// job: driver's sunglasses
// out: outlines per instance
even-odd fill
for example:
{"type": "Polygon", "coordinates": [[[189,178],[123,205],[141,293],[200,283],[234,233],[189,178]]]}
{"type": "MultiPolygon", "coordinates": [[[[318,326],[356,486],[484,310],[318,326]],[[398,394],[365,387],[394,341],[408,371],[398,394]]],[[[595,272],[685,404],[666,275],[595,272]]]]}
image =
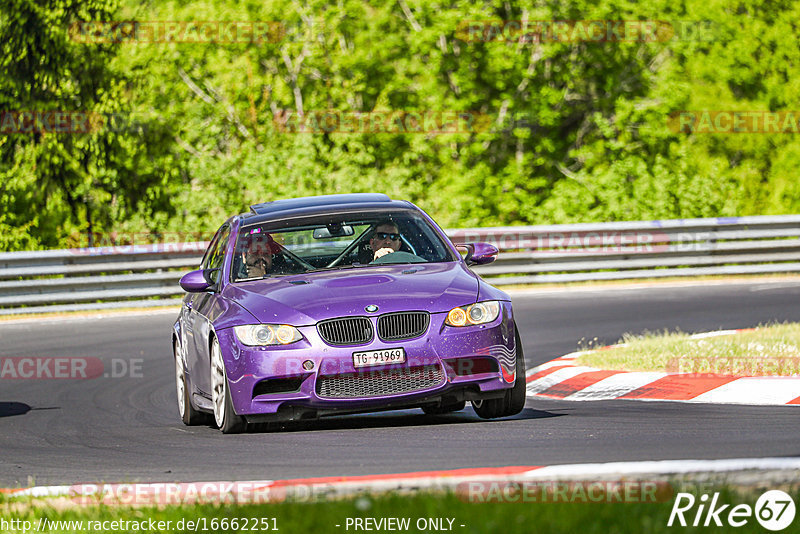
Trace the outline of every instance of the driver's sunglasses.
{"type": "Polygon", "coordinates": [[[376,239],[383,240],[387,238],[394,241],[400,239],[400,234],[396,233],[377,232],[375,235],[376,239]]]}

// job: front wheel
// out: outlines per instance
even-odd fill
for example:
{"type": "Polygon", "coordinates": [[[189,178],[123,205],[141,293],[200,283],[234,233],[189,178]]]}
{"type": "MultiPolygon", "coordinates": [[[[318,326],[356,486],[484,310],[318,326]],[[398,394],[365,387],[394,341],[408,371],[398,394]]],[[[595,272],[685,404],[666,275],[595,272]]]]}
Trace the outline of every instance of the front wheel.
{"type": "Polygon", "coordinates": [[[509,404],[506,416],[515,415],[521,412],[524,408],[527,396],[527,383],[526,368],[522,344],[518,329],[515,324],[515,341],[517,354],[516,363],[516,377],[514,386],[509,393],[509,404]]]}
{"type": "Polygon", "coordinates": [[[236,415],[232,403],[225,367],[218,340],[215,338],[212,343],[211,352],[211,372],[212,398],[215,422],[220,430],[225,434],[240,433],[246,430],[247,424],[243,417],[236,415]]]}
{"type": "Polygon", "coordinates": [[[471,401],[473,408],[478,416],[485,419],[490,419],[513,416],[521,412],[524,407],[526,398],[526,369],[521,340],[515,324],[516,361],[514,386],[508,390],[502,398],[497,399],[477,400],[471,401]]]}

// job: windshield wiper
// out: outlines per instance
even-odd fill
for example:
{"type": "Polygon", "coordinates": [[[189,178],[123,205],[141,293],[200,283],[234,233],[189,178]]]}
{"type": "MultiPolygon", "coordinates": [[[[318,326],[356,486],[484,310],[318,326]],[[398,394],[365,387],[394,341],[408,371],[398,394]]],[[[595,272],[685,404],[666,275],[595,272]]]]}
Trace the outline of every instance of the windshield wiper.
{"type": "Polygon", "coordinates": [[[312,271],[306,271],[309,273],[337,270],[342,270],[354,268],[360,268],[368,266],[369,264],[354,263],[349,265],[342,265],[330,267],[322,267],[315,269],[312,271]]]}

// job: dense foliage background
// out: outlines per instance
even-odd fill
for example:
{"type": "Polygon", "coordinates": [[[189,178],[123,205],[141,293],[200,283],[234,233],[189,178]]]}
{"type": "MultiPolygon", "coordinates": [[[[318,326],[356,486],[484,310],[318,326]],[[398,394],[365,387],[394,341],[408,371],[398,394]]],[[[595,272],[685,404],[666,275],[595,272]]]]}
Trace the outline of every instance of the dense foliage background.
{"type": "Polygon", "coordinates": [[[800,160],[799,134],[678,134],[667,127],[669,114],[678,110],[800,110],[797,40],[800,2],[775,0],[588,0],[504,1],[370,0],[309,1],[4,0],[0,5],[0,110],[85,110],[128,118],[124,127],[100,129],[89,134],[0,134],[0,251],[86,245],[85,235],[140,232],[212,232],[227,216],[256,202],[301,195],[375,191],[414,201],[446,227],[789,213],[800,213],[800,184],[795,175],[800,160]],[[459,38],[464,21],[489,20],[631,20],[704,21],[712,33],[652,42],[468,42],[459,38]],[[294,134],[277,131],[272,117],[283,110],[333,110],[348,111],[397,110],[460,110],[484,113],[493,118],[491,131],[453,134],[294,134]],[[292,32],[273,43],[84,43],[70,37],[70,24],[85,21],[282,21],[292,32]]]}

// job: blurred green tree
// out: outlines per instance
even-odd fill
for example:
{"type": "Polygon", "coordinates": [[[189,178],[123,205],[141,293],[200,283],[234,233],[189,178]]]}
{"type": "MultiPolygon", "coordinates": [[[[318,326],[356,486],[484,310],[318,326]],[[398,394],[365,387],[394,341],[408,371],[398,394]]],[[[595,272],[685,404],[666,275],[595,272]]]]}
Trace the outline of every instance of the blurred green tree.
{"type": "Polygon", "coordinates": [[[795,40],[800,0],[698,0],[633,2],[629,0],[513,2],[503,1],[343,0],[334,4],[322,0],[134,1],[9,0],[0,7],[0,110],[82,110],[125,117],[125,128],[106,128],[85,135],[23,134],[0,136],[0,247],[8,249],[62,246],[71,234],[92,228],[97,232],[212,232],[228,215],[256,202],[301,195],[378,191],[416,202],[447,227],[789,213],[800,211],[800,185],[792,174],[800,159],[798,135],[680,133],[669,128],[669,116],[680,110],[798,110],[798,49],[795,40]],[[225,37],[167,42],[82,42],[70,38],[70,24],[83,21],[275,21],[285,29],[261,41],[225,37]],[[347,114],[392,111],[465,111],[480,117],[482,128],[463,133],[285,132],[280,122],[330,111],[347,114]],[[657,40],[527,39],[470,39],[469,21],[662,21],[657,40]]]}

